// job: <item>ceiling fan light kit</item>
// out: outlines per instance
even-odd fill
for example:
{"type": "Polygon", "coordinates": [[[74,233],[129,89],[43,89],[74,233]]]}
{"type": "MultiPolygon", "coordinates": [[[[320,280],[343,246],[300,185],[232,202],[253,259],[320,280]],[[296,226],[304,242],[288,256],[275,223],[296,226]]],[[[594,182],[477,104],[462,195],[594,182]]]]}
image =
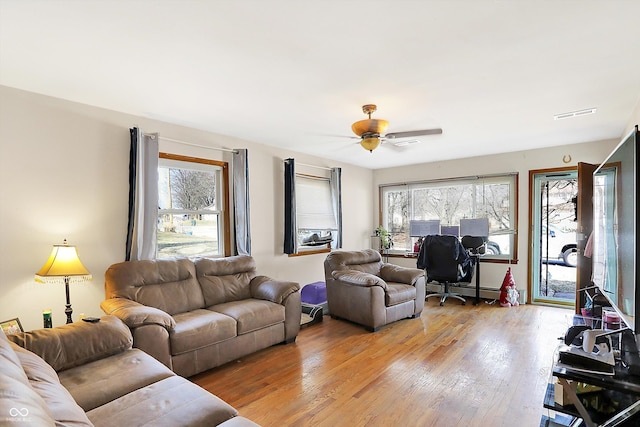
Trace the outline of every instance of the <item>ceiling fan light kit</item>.
{"type": "Polygon", "coordinates": [[[352,131],[358,136],[362,138],[360,143],[363,148],[371,152],[379,146],[380,142],[380,135],[385,132],[389,124],[387,120],[375,119],[371,119],[371,114],[377,110],[377,106],[373,104],[367,104],[362,107],[363,112],[368,115],[368,119],[358,121],[352,124],[352,131]]]}
{"type": "Polygon", "coordinates": [[[375,149],[380,145],[380,138],[378,137],[369,137],[367,138],[362,138],[360,145],[365,149],[371,152],[375,149]]]}
{"type": "MultiPolygon", "coordinates": [[[[376,119],[372,119],[371,114],[377,110],[376,104],[365,104],[362,108],[363,112],[368,115],[368,119],[358,121],[352,124],[352,130],[357,136],[361,138],[360,145],[365,149],[371,152],[379,146],[382,139],[391,139],[438,134],[442,134],[442,129],[438,128],[404,132],[390,133],[382,136],[386,131],[389,125],[388,120],[376,119]]],[[[396,146],[405,146],[410,145],[413,141],[405,144],[397,143],[396,146]]]]}

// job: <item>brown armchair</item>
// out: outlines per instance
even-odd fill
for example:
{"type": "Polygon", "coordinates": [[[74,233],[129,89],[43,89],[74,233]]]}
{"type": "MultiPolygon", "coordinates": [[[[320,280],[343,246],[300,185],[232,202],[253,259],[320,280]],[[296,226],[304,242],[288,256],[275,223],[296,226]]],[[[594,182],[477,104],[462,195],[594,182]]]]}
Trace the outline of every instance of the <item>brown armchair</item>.
{"type": "Polygon", "coordinates": [[[324,264],[329,311],[332,317],[345,319],[362,325],[372,332],[377,331],[380,327],[400,319],[419,317],[424,307],[425,295],[425,279],[423,270],[403,267],[382,262],[380,253],[371,249],[357,251],[333,251],[327,257],[324,264]]]}

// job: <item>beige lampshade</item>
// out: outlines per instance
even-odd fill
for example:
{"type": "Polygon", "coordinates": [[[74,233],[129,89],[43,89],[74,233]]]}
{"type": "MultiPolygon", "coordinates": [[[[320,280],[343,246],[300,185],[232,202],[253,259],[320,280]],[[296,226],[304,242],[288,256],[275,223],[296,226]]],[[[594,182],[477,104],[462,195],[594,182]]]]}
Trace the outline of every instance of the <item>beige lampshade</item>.
{"type": "Polygon", "coordinates": [[[375,149],[380,145],[380,138],[376,137],[370,137],[366,138],[363,138],[360,143],[361,146],[365,149],[371,152],[375,149]]]}
{"type": "Polygon", "coordinates": [[[70,282],[79,282],[91,280],[92,276],[79,259],[76,247],[67,245],[66,239],[63,245],[54,245],[48,260],[40,270],[35,274],[35,280],[42,283],[64,283],[64,278],[68,277],[70,282]]]}

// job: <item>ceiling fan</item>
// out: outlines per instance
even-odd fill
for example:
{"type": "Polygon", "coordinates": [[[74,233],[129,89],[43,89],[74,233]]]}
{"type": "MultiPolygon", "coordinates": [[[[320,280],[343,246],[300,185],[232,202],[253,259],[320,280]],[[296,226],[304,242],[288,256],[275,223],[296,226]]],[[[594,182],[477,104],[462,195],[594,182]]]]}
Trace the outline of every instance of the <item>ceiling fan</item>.
{"type": "Polygon", "coordinates": [[[378,147],[383,140],[391,140],[401,138],[421,136],[427,135],[442,134],[442,129],[438,128],[400,132],[394,132],[385,134],[389,124],[387,120],[379,119],[372,119],[371,114],[377,110],[376,104],[367,104],[362,107],[363,112],[368,115],[368,119],[358,121],[352,124],[352,130],[360,139],[360,145],[365,149],[371,152],[378,147]]]}

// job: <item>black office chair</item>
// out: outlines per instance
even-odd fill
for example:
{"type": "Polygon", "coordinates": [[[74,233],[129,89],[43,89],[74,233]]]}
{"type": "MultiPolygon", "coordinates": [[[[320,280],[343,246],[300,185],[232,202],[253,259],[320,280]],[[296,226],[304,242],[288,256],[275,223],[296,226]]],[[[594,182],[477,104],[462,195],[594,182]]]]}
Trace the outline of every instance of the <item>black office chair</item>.
{"type": "Polygon", "coordinates": [[[480,299],[479,294],[480,272],[480,264],[479,260],[481,255],[485,254],[486,248],[487,238],[480,236],[472,236],[466,235],[462,237],[461,242],[463,246],[468,252],[472,258],[476,267],[476,278],[475,282],[476,288],[476,293],[474,305],[478,304],[480,299]]]}
{"type": "Polygon", "coordinates": [[[444,305],[445,300],[450,297],[458,299],[462,301],[462,305],[466,305],[466,300],[460,295],[450,291],[450,285],[460,283],[470,283],[473,275],[473,260],[458,238],[456,236],[444,235],[433,235],[425,237],[418,256],[417,267],[426,270],[427,282],[437,282],[442,285],[443,290],[439,293],[427,294],[426,299],[433,297],[441,297],[440,306],[444,305]]]}

